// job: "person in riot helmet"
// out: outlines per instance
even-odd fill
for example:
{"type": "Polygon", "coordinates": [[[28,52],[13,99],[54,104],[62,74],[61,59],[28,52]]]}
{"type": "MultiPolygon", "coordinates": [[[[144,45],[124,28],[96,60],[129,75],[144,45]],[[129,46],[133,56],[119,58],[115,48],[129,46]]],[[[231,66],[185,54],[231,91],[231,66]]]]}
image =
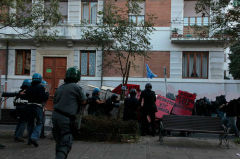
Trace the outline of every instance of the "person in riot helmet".
{"type": "Polygon", "coordinates": [[[148,120],[150,117],[150,124],[152,132],[151,133],[154,137],[155,133],[155,113],[157,112],[157,108],[155,103],[156,101],[156,96],[154,91],[152,91],[152,85],[149,83],[148,82],[145,86],[145,90],[141,92],[140,99],[139,98],[139,103],[141,104],[143,100],[143,106],[141,108],[141,133],[142,135],[146,135],[147,132],[148,134],[149,128],[149,120],[148,120]]]}
{"type": "MultiPolygon", "coordinates": [[[[45,107],[46,103],[44,101],[43,106],[43,119],[42,117],[43,122],[42,120],[43,125],[41,131],[40,138],[45,138],[45,132],[44,134],[45,126],[45,111],[46,111],[45,107]]],[[[45,90],[45,92],[48,92],[49,94],[49,91],[47,87],[48,87],[48,83],[44,80],[42,80],[41,84],[42,84],[45,90]]]]}
{"type": "Polygon", "coordinates": [[[137,92],[136,89],[131,89],[129,93],[130,93],[130,97],[125,99],[124,104],[125,105],[124,108],[123,120],[137,120],[137,111],[139,107],[140,104],[139,103],[138,99],[136,97],[137,92]]]}
{"type": "Polygon", "coordinates": [[[52,131],[54,139],[56,143],[56,159],[63,159],[67,158],[69,152],[70,152],[72,145],[73,136],[76,131],[76,129],[74,129],[75,117],[79,110],[82,105],[86,104],[86,96],[83,90],[77,83],[80,79],[80,72],[77,68],[73,67],[72,67],[67,70],[64,81],[64,84],[60,86],[59,87],[56,91],[54,97],[54,109],[52,117],[53,127],[52,131]]]}
{"type": "Polygon", "coordinates": [[[111,97],[109,97],[106,101],[104,110],[105,114],[104,112],[105,115],[110,117],[111,115],[112,117],[111,112],[115,107],[117,111],[118,107],[119,109],[120,104],[118,100],[118,96],[116,94],[112,94],[111,97]]]}
{"type": "MultiPolygon", "coordinates": [[[[16,115],[18,122],[16,126],[14,139],[16,143],[17,142],[24,142],[23,138],[23,135],[27,121],[26,114],[26,108],[28,101],[22,97],[20,96],[16,96],[14,100],[14,106],[16,106],[16,115]]],[[[20,88],[21,90],[18,92],[20,93],[27,90],[31,85],[31,80],[29,79],[25,79],[22,84],[20,88]]]]}
{"type": "Polygon", "coordinates": [[[39,139],[41,130],[43,123],[42,124],[43,118],[43,106],[42,104],[46,102],[48,99],[49,95],[45,90],[41,83],[42,82],[42,78],[41,74],[37,73],[34,73],[32,77],[32,82],[30,87],[24,92],[22,92],[22,94],[28,101],[27,111],[28,121],[28,136],[29,134],[28,145],[29,145],[33,144],[35,147],[39,147],[38,146],[37,140],[39,139]]]}
{"type": "Polygon", "coordinates": [[[98,88],[94,88],[92,93],[92,97],[89,99],[89,103],[88,114],[93,115],[101,115],[103,113],[102,104],[106,103],[105,102],[101,100],[99,96],[100,96],[100,89],[98,88]]]}

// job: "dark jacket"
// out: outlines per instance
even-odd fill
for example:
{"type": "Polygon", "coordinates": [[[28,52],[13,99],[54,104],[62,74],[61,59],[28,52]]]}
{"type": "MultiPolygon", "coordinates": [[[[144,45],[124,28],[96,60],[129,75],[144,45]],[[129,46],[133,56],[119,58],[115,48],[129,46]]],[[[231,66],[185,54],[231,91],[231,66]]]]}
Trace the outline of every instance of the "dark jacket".
{"type": "Polygon", "coordinates": [[[238,100],[234,99],[235,100],[232,100],[225,106],[221,109],[219,110],[226,112],[226,115],[229,117],[239,116],[240,115],[239,104],[240,104],[238,100]]]}
{"type": "Polygon", "coordinates": [[[157,108],[155,103],[156,101],[156,97],[155,92],[147,89],[146,88],[143,92],[142,90],[139,101],[140,105],[142,102],[143,99],[144,101],[142,110],[143,108],[143,111],[152,112],[157,112],[157,108]]]}
{"type": "Polygon", "coordinates": [[[47,92],[45,92],[45,90],[43,86],[42,87],[41,83],[32,83],[32,85],[26,90],[25,97],[27,99],[29,103],[36,103],[41,104],[47,101],[49,96],[49,93],[47,92]]]}
{"type": "Polygon", "coordinates": [[[126,98],[124,102],[124,110],[123,119],[126,120],[137,120],[137,111],[140,105],[138,99],[135,97],[129,97],[131,98],[126,98]]]}

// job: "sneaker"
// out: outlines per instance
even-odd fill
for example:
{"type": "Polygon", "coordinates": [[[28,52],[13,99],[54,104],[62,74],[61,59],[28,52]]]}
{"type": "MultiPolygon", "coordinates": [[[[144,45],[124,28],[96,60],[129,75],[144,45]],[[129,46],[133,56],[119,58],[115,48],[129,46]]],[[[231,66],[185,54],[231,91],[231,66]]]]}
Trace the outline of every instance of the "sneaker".
{"type": "Polygon", "coordinates": [[[15,142],[25,142],[24,139],[16,137],[14,139],[15,142]]]}
{"type": "Polygon", "coordinates": [[[1,144],[0,145],[0,149],[4,149],[6,146],[1,144]]]}

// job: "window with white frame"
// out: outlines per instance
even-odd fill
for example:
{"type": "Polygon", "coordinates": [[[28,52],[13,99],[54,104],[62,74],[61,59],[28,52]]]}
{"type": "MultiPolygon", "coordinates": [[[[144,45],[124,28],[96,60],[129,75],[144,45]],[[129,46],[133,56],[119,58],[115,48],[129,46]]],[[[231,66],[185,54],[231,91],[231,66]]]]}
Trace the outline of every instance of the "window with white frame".
{"type": "Polygon", "coordinates": [[[90,51],[82,50],[84,51],[80,51],[80,65],[81,75],[84,76],[95,76],[96,64],[96,51],[90,51]]]}
{"type": "Polygon", "coordinates": [[[209,26],[209,17],[184,17],[184,26],[196,26],[194,25],[201,26],[209,26]]]}
{"type": "Polygon", "coordinates": [[[208,63],[209,53],[207,52],[183,52],[183,78],[198,78],[207,79],[208,77],[208,63]]]}
{"type": "Polygon", "coordinates": [[[94,0],[88,1],[90,0],[82,0],[82,17],[81,15],[82,22],[89,24],[96,24],[97,22],[97,8],[98,2],[94,0]]]}
{"type": "Polygon", "coordinates": [[[31,54],[31,50],[16,50],[15,66],[15,75],[30,75],[31,54]]]}
{"type": "Polygon", "coordinates": [[[130,22],[134,23],[138,25],[142,23],[144,23],[145,19],[145,2],[138,2],[139,8],[140,6],[140,11],[138,15],[137,13],[137,15],[133,13],[129,13],[129,22],[130,22]]]}

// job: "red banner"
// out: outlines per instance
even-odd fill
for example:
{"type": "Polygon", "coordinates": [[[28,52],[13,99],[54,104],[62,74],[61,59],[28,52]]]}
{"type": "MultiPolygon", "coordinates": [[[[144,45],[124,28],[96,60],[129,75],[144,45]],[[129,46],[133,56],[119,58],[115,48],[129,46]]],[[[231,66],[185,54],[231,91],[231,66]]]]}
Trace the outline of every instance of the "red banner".
{"type": "Polygon", "coordinates": [[[172,113],[176,115],[192,115],[192,111],[194,107],[194,102],[196,98],[196,94],[191,94],[191,93],[179,90],[178,92],[178,96],[177,96],[175,105],[174,105],[172,113]]]}
{"type": "MultiPolygon", "coordinates": [[[[129,91],[125,92],[128,94],[131,89],[136,89],[137,92],[140,92],[140,85],[130,84],[128,84],[123,86],[126,86],[126,89],[129,91]]],[[[121,94],[122,84],[121,84],[118,86],[113,90],[112,91],[112,92],[117,94],[121,94]]]]}
{"type": "Polygon", "coordinates": [[[170,114],[171,111],[175,103],[176,102],[172,100],[162,96],[158,95],[156,100],[156,104],[158,112],[157,111],[155,115],[157,119],[158,118],[162,118],[164,116],[162,115],[166,115],[170,114]]]}

